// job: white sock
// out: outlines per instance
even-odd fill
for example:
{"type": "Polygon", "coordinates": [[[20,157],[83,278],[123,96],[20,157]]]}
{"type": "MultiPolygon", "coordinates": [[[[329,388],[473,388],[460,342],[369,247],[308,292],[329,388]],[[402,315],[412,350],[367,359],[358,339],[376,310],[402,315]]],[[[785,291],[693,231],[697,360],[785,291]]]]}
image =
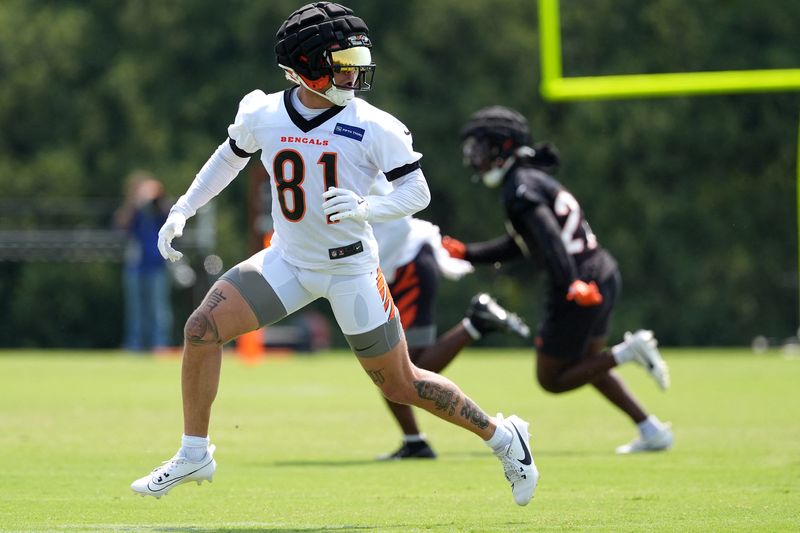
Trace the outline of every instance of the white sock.
{"type": "Polygon", "coordinates": [[[631,361],[633,358],[633,352],[629,350],[626,342],[623,342],[616,345],[611,348],[611,352],[618,366],[619,365],[631,361]]]}
{"type": "Polygon", "coordinates": [[[461,322],[462,325],[468,333],[474,340],[478,340],[482,337],[481,333],[477,330],[470,320],[469,318],[464,318],[461,322]]]}
{"type": "Polygon", "coordinates": [[[512,440],[513,436],[511,432],[502,424],[497,424],[495,431],[491,438],[485,441],[486,445],[490,447],[495,454],[503,452],[512,440]]]}
{"type": "Polygon", "coordinates": [[[658,432],[663,429],[663,425],[659,419],[654,415],[650,415],[643,421],[637,424],[640,434],[645,439],[650,437],[658,432]]]}
{"type": "Polygon", "coordinates": [[[200,462],[205,457],[210,440],[209,437],[191,436],[183,434],[181,444],[180,455],[191,462],[200,462]]]}
{"type": "Polygon", "coordinates": [[[426,437],[424,433],[419,433],[421,434],[405,435],[403,437],[403,441],[406,443],[415,443],[424,442],[426,437]]]}

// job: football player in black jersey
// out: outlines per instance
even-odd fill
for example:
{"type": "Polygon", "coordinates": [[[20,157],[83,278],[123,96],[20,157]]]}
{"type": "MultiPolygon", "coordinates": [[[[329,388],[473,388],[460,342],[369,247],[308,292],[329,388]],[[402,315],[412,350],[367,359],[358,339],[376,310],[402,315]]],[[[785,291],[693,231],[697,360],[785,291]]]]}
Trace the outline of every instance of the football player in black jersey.
{"type": "Polygon", "coordinates": [[[606,347],[610,318],[621,287],[621,279],[616,261],[608,251],[601,247],[591,230],[575,197],[560,183],[550,175],[559,165],[558,151],[550,144],[532,145],[527,120],[517,111],[501,106],[492,106],[478,111],[471,116],[461,132],[465,164],[471,167],[486,186],[499,189],[506,216],[507,234],[490,241],[466,244],[447,236],[443,242],[451,255],[476,263],[494,263],[520,258],[547,272],[546,308],[536,339],[538,381],[545,390],[554,393],[566,392],[590,383],[612,403],[628,415],[639,428],[639,438],[616,449],[620,454],[668,449],[672,445],[673,436],[669,425],[648,414],[627,388],[613,368],[625,362],[634,361],[645,368],[663,390],[669,387],[668,368],[658,351],[652,331],[642,330],[625,334],[624,341],[610,348],[606,347]]]}

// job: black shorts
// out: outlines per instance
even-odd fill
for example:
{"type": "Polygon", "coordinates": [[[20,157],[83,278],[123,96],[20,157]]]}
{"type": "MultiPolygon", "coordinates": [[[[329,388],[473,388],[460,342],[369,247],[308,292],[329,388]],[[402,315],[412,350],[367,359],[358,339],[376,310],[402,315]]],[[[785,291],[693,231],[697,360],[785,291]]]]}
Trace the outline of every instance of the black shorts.
{"type": "Polygon", "coordinates": [[[549,295],[544,318],[539,327],[539,331],[535,342],[538,351],[549,356],[570,359],[582,357],[590,341],[608,334],[613,308],[621,290],[621,278],[617,269],[613,275],[597,284],[604,299],[601,305],[590,307],[582,307],[573,302],[566,300],[560,293],[558,297],[553,296],[554,292],[549,295]]]}
{"type": "Polygon", "coordinates": [[[388,286],[400,315],[400,319],[409,348],[425,347],[434,344],[436,337],[435,308],[436,293],[438,289],[439,273],[434,253],[430,245],[425,244],[413,260],[395,271],[394,281],[388,286]]]}

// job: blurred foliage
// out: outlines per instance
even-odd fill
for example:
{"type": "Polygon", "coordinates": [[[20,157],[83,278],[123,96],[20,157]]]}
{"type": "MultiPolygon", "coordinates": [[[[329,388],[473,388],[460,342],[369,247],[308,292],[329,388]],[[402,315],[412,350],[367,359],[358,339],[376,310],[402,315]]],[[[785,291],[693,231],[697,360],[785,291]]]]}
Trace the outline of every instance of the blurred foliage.
{"type": "MultiPolygon", "coordinates": [[[[474,0],[354,0],[348,4],[370,24],[378,67],[370,101],[400,118],[412,130],[434,198],[421,216],[439,224],[445,232],[469,241],[494,237],[504,230],[496,194],[472,183],[461,164],[458,131],[467,114],[494,102],[514,107],[529,117],[535,139],[553,141],[565,161],[558,177],[578,196],[599,239],[620,261],[625,287],[614,325],[614,336],[634,327],[653,327],[665,345],[746,344],[757,334],[779,337],[793,335],[798,322],[795,184],[798,119],[798,94],[767,94],[604,102],[546,103],[538,95],[538,33],[535,1],[486,2],[474,0]]],[[[3,201],[36,197],[122,197],[124,176],[133,168],[149,168],[164,181],[173,197],[182,194],[199,168],[225,136],[241,96],[258,87],[270,93],[286,87],[272,53],[274,30],[301,1],[3,0],[0,6],[0,183],[3,201]]],[[[590,2],[562,2],[564,72],[566,76],[732,69],[798,68],[800,4],[795,0],[758,3],[741,0],[594,0],[590,2]]],[[[116,346],[120,340],[121,298],[118,265],[98,264],[79,268],[55,263],[0,264],[0,346],[116,346]]],[[[541,281],[523,264],[483,269],[459,283],[444,282],[438,308],[442,330],[459,320],[471,293],[487,289],[534,324],[541,314],[541,281]]],[[[228,267],[247,256],[247,180],[239,178],[218,199],[219,252],[228,267]]],[[[185,295],[178,295],[178,328],[185,315],[185,295]]],[[[516,341],[496,337],[483,342],[511,343],[516,341]]]]}

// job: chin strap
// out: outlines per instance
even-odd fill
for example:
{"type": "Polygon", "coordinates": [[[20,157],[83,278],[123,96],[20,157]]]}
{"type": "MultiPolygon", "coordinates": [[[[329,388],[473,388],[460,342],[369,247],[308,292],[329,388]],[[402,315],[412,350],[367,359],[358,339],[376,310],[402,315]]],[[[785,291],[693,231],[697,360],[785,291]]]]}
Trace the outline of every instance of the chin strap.
{"type": "Polygon", "coordinates": [[[335,105],[340,106],[344,106],[355,97],[355,90],[346,90],[340,89],[331,83],[330,87],[324,91],[324,93],[310,87],[303,77],[299,75],[291,68],[278,64],[284,70],[286,79],[293,83],[302,86],[308,90],[328,100],[335,105]]]}
{"type": "Polygon", "coordinates": [[[515,163],[518,158],[532,158],[536,153],[535,149],[528,146],[521,146],[499,167],[494,168],[481,175],[481,179],[486,186],[490,188],[494,188],[500,185],[509,169],[515,163]]]}
{"type": "Polygon", "coordinates": [[[521,146],[515,151],[514,155],[518,158],[530,158],[534,157],[537,153],[535,149],[529,146],[521,146]]]}
{"type": "Polygon", "coordinates": [[[501,184],[506,174],[516,160],[515,156],[510,156],[501,166],[493,168],[481,175],[481,180],[483,181],[484,185],[490,188],[495,188],[501,184]]]}

